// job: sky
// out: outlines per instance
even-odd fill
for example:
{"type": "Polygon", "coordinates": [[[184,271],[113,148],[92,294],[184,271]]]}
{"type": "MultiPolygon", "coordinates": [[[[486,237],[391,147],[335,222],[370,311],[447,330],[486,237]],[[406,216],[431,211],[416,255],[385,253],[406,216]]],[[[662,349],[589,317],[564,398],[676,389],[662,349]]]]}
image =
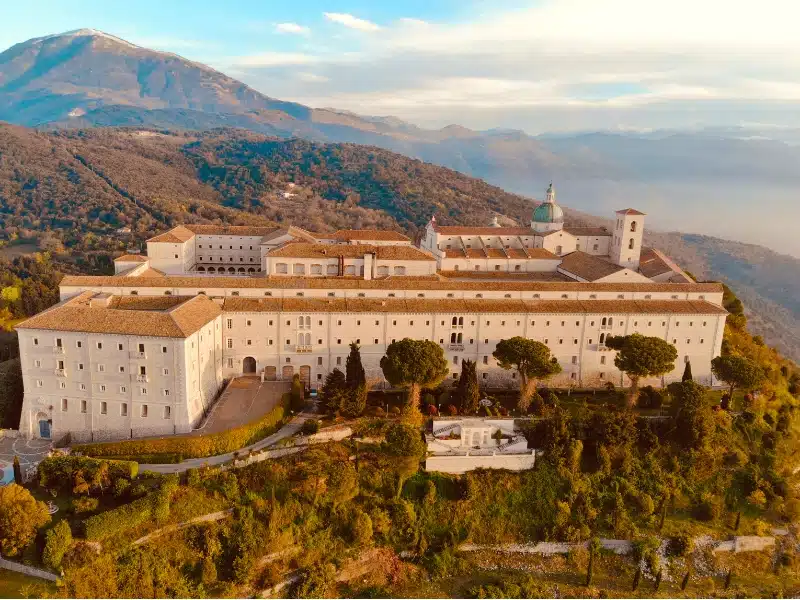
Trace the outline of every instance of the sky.
{"type": "Polygon", "coordinates": [[[800,126],[800,78],[799,2],[795,0],[427,0],[312,0],[296,2],[273,0],[138,0],[134,3],[109,0],[5,0],[0,23],[0,49],[33,37],[82,28],[96,28],[142,46],[172,52],[209,65],[275,98],[375,115],[394,115],[423,126],[438,127],[454,123],[477,129],[508,127],[532,133],[604,129],[641,130],[747,124],[800,126]]]}

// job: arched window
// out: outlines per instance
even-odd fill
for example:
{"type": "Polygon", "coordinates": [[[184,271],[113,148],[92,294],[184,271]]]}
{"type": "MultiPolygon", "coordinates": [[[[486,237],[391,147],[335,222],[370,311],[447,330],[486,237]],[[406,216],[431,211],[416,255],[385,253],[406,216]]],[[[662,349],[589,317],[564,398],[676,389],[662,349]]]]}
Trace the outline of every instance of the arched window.
{"type": "Polygon", "coordinates": [[[306,328],[310,328],[311,326],[311,318],[310,316],[306,316],[305,318],[305,322],[306,328]]]}
{"type": "Polygon", "coordinates": [[[456,334],[454,331],[452,334],[451,332],[450,342],[451,344],[455,344],[456,342],[456,334]]]}
{"type": "Polygon", "coordinates": [[[608,325],[610,328],[613,324],[613,318],[608,318],[608,325]]]}
{"type": "Polygon", "coordinates": [[[303,317],[298,317],[298,328],[303,328],[304,326],[304,321],[303,317]]]}
{"type": "Polygon", "coordinates": [[[606,326],[607,322],[607,318],[603,317],[601,321],[601,326],[606,326]]]}
{"type": "Polygon", "coordinates": [[[632,237],[629,241],[629,243],[628,248],[632,250],[634,247],[635,242],[633,238],[632,237]]]}
{"type": "Polygon", "coordinates": [[[463,341],[463,335],[462,333],[458,333],[457,338],[457,343],[461,344],[463,341]]]}
{"type": "Polygon", "coordinates": [[[306,333],[305,336],[305,345],[311,346],[311,335],[310,333],[306,333]]]}
{"type": "Polygon", "coordinates": [[[458,323],[457,317],[453,316],[455,317],[452,317],[452,326],[456,326],[458,323]]]}
{"type": "Polygon", "coordinates": [[[459,317],[458,321],[458,325],[461,326],[463,326],[464,322],[464,318],[463,317],[459,317]]]}
{"type": "Polygon", "coordinates": [[[603,344],[605,340],[605,334],[603,333],[600,334],[599,343],[602,344],[603,344]]]}
{"type": "Polygon", "coordinates": [[[630,231],[632,232],[636,232],[637,229],[637,225],[635,221],[632,221],[630,227],[630,231]]]}

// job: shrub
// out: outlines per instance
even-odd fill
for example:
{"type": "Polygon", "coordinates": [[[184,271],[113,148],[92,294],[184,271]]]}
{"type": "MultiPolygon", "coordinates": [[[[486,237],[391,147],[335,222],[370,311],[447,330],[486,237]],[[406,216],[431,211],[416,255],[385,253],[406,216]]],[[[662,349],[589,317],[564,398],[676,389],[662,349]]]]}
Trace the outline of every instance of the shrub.
{"type": "Polygon", "coordinates": [[[102,513],[87,518],[83,523],[86,539],[90,541],[105,539],[113,535],[121,534],[150,520],[162,521],[169,516],[169,505],[173,493],[177,487],[177,476],[165,477],[160,488],[153,492],[132,502],[102,513]]]}
{"type": "Polygon", "coordinates": [[[131,484],[129,480],[120,478],[114,482],[113,489],[113,493],[115,497],[119,498],[125,495],[129,489],[131,484]]]}
{"type": "Polygon", "coordinates": [[[193,487],[198,486],[201,482],[201,478],[199,469],[195,468],[191,468],[186,470],[186,485],[193,487]]]}
{"type": "Polygon", "coordinates": [[[396,406],[392,406],[389,411],[389,412],[391,415],[396,416],[400,414],[400,408],[396,406]]]}
{"type": "Polygon", "coordinates": [[[508,415],[508,411],[504,406],[500,406],[502,407],[499,407],[498,411],[500,414],[500,416],[504,416],[504,417],[508,415]]]}
{"type": "Polygon", "coordinates": [[[660,391],[648,385],[641,388],[639,394],[637,401],[637,405],[641,408],[657,409],[662,407],[663,401],[663,397],[660,391]]]}
{"type": "Polygon", "coordinates": [[[99,505],[99,500],[93,497],[83,496],[75,498],[71,501],[71,506],[74,513],[78,514],[96,511],[99,505]]]}
{"type": "Polygon", "coordinates": [[[352,520],[350,526],[352,539],[354,543],[360,546],[368,544],[372,541],[373,531],[372,519],[365,513],[361,511],[357,511],[352,520]]]}
{"type": "Polygon", "coordinates": [[[137,484],[130,487],[129,495],[133,498],[140,498],[146,495],[149,491],[147,487],[143,484],[137,484]]]}
{"type": "Polygon", "coordinates": [[[418,431],[413,427],[405,424],[395,423],[388,427],[385,436],[385,442],[388,452],[396,456],[410,456],[419,457],[424,452],[425,446],[418,431]]]}
{"type": "Polygon", "coordinates": [[[720,516],[721,510],[719,503],[712,496],[704,496],[692,506],[691,512],[693,517],[701,521],[712,521],[716,519],[720,516]]]}
{"type": "Polygon", "coordinates": [[[429,416],[437,416],[438,414],[438,410],[435,404],[429,404],[427,407],[427,411],[429,416]]]}
{"type": "Polygon", "coordinates": [[[453,404],[449,404],[447,408],[449,416],[456,416],[458,415],[458,411],[457,407],[453,404]]]}
{"type": "Polygon", "coordinates": [[[684,557],[691,553],[693,545],[693,540],[691,536],[686,534],[682,534],[669,539],[668,551],[671,556],[684,557]]]}
{"type": "Polygon", "coordinates": [[[72,533],[69,525],[66,520],[60,520],[54,527],[47,531],[45,545],[42,556],[42,561],[47,568],[57,569],[61,566],[62,560],[72,543],[72,533]]]}
{"type": "Polygon", "coordinates": [[[319,420],[311,418],[313,419],[307,419],[303,424],[301,430],[303,434],[308,435],[312,435],[317,433],[320,428],[319,420]]]}
{"type": "Polygon", "coordinates": [[[119,442],[79,445],[74,446],[74,451],[97,457],[136,456],[144,454],[179,454],[187,458],[199,458],[231,452],[260,440],[274,432],[282,423],[289,397],[288,393],[283,397],[282,402],[267,414],[255,421],[223,432],[202,436],[180,436],[143,440],[128,440],[119,442]]]}
{"type": "Polygon", "coordinates": [[[64,455],[56,455],[44,459],[38,466],[39,484],[47,488],[73,488],[77,481],[90,482],[98,482],[98,486],[86,486],[103,488],[107,485],[113,485],[117,480],[122,479],[130,480],[135,479],[138,473],[138,464],[131,461],[97,459],[84,456],[64,455]]]}

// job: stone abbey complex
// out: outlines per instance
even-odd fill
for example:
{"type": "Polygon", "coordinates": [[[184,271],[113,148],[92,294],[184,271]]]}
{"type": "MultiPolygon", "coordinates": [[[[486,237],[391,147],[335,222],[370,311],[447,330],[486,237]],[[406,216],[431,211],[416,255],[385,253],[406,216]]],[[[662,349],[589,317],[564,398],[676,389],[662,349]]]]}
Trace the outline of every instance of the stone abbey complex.
{"type": "Polygon", "coordinates": [[[696,381],[712,384],[710,361],[720,353],[725,320],[721,283],[696,283],[659,250],[641,246],[645,215],[633,209],[617,210],[613,229],[569,227],[550,187],[545,202],[536,207],[529,227],[455,227],[439,225],[434,216],[427,225],[418,246],[406,237],[393,231],[345,230],[323,235],[292,227],[279,228],[182,224],[147,241],[147,255],[130,254],[116,258],[114,276],[66,276],[60,284],[61,303],[18,325],[25,392],[20,430],[26,436],[59,438],[69,433],[74,441],[115,439],[188,432],[199,421],[227,378],[250,373],[271,380],[289,379],[296,373],[312,388],[320,386],[331,369],[343,368],[351,341],[359,344],[368,378],[376,387],[384,384],[379,362],[391,342],[407,337],[431,340],[441,345],[457,379],[462,359],[476,360],[480,381],[488,388],[517,386],[514,372],[501,369],[491,355],[500,339],[521,335],[547,344],[564,369],[550,385],[584,387],[627,384],[605,342],[608,336],[635,333],[660,337],[675,345],[679,357],[674,372],[643,384],[661,385],[680,378],[686,361],[690,361],[696,381]]]}

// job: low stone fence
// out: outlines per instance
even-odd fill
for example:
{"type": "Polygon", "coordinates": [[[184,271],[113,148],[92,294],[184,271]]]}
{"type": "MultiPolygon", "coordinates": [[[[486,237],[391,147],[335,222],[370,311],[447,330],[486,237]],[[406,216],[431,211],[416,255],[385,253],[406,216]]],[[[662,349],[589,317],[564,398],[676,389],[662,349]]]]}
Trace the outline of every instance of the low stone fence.
{"type": "Polygon", "coordinates": [[[348,426],[342,426],[334,425],[334,426],[321,429],[321,430],[316,433],[309,436],[302,436],[297,440],[297,445],[305,443],[309,444],[322,443],[333,441],[340,441],[349,437],[353,434],[352,428],[348,426]]]}
{"type": "Polygon", "coordinates": [[[233,464],[233,468],[242,468],[252,464],[293,454],[300,452],[306,449],[307,445],[302,445],[300,446],[293,446],[272,450],[263,450],[260,452],[254,453],[246,457],[246,458],[234,460],[233,464]]]}
{"type": "Polygon", "coordinates": [[[523,454],[505,454],[493,452],[489,454],[483,453],[479,454],[470,452],[464,454],[448,455],[432,455],[427,457],[425,465],[425,471],[436,471],[453,474],[461,474],[478,468],[497,469],[505,469],[515,471],[526,470],[534,467],[536,459],[536,451],[534,450],[529,453],[523,454]]]}
{"type": "Polygon", "coordinates": [[[20,573],[30,576],[54,582],[58,579],[55,574],[39,569],[4,559],[0,557],[0,568],[1,568],[20,573]]]}
{"type": "Polygon", "coordinates": [[[0,429],[0,439],[6,438],[11,439],[15,439],[19,438],[24,437],[19,430],[9,429],[0,429]]]}

